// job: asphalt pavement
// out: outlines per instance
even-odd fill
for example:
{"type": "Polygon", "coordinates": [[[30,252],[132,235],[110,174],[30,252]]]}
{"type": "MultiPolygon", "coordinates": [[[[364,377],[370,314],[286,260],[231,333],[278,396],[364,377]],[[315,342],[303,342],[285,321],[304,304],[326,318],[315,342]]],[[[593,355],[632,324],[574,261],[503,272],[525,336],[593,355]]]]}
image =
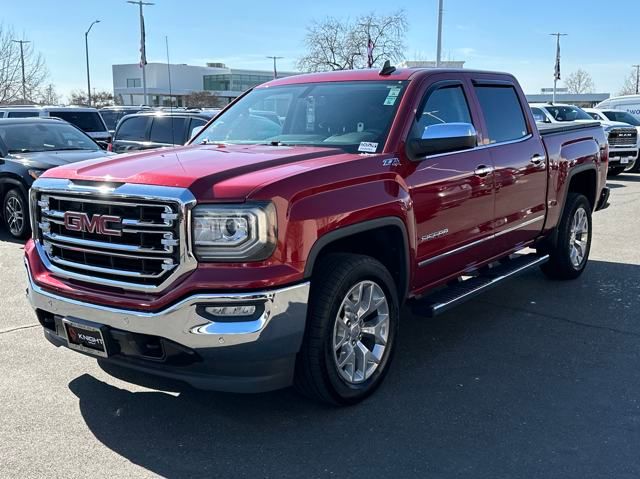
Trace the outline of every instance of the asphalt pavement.
{"type": "Polygon", "coordinates": [[[581,279],[571,282],[551,282],[535,270],[432,321],[404,313],[397,353],[385,383],[374,396],[356,407],[332,408],[310,402],[290,390],[248,396],[193,391],[173,392],[140,387],[109,376],[90,358],[48,344],[24,296],[25,278],[21,245],[0,236],[0,478],[62,477],[67,478],[199,477],[304,478],[326,477],[517,478],[640,478],[640,196],[640,175],[623,175],[610,182],[612,207],[594,216],[594,240],[590,263],[581,279]]]}

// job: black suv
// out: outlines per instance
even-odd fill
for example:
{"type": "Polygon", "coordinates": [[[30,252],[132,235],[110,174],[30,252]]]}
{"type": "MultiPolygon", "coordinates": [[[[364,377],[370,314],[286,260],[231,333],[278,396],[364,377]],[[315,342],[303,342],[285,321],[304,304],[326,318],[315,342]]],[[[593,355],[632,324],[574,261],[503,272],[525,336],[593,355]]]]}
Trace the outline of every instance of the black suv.
{"type": "Polygon", "coordinates": [[[53,167],[83,160],[104,158],[112,154],[103,150],[91,137],[75,126],[63,120],[55,118],[41,118],[33,117],[0,119],[0,199],[2,206],[2,214],[10,234],[13,238],[25,238],[30,232],[28,209],[28,191],[34,181],[46,170],[53,167]]]}
{"type": "Polygon", "coordinates": [[[121,153],[138,150],[180,145],[184,145],[190,138],[192,131],[196,128],[202,127],[217,114],[218,110],[196,111],[177,111],[164,111],[142,112],[125,116],[119,122],[112,141],[111,151],[121,153]]]}

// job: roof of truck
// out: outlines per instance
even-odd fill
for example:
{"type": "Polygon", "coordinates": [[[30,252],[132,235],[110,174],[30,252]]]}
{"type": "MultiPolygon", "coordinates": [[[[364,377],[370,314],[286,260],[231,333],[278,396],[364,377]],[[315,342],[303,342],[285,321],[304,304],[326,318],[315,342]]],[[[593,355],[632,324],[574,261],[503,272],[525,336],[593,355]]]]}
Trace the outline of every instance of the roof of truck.
{"type": "Polygon", "coordinates": [[[390,74],[386,75],[381,75],[378,68],[366,69],[344,70],[295,75],[273,80],[256,88],[267,88],[273,86],[307,83],[347,81],[403,81],[418,77],[440,73],[473,74],[487,74],[513,77],[509,73],[464,69],[417,68],[398,68],[390,74]]]}

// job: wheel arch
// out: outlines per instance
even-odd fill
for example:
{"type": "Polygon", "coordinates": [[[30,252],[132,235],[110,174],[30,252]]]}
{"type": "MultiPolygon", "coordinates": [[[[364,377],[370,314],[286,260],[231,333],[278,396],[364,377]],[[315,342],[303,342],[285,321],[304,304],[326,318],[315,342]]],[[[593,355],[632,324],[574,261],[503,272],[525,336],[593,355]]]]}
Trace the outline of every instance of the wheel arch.
{"type": "Polygon", "coordinates": [[[317,239],[311,248],[304,269],[304,278],[310,278],[317,263],[326,254],[337,252],[344,252],[368,255],[380,261],[389,271],[396,282],[398,295],[401,303],[407,297],[409,290],[411,270],[410,259],[410,244],[406,226],[400,217],[384,217],[365,221],[342,227],[327,233],[317,239]]]}

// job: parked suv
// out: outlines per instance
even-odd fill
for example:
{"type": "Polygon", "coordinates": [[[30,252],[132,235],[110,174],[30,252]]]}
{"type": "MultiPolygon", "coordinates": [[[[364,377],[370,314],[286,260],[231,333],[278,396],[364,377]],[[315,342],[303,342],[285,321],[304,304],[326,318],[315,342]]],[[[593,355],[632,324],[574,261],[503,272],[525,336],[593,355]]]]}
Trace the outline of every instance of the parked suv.
{"type": "Polygon", "coordinates": [[[606,177],[609,145],[599,123],[555,124],[538,129],[517,81],[512,75],[466,70],[384,68],[379,72],[369,69],[302,75],[273,80],[242,95],[185,146],[116,156],[104,161],[63,166],[46,172],[34,184],[31,197],[34,237],[25,245],[29,297],[48,341],[100,359],[104,369],[139,382],[148,374],[182,381],[199,388],[243,392],[267,391],[293,384],[305,394],[333,404],[352,404],[368,397],[383,381],[399,346],[400,307],[408,300],[417,313],[432,317],[524,271],[540,266],[549,278],[576,279],[587,267],[592,235],[591,213],[607,206],[606,177]]]}
{"type": "Polygon", "coordinates": [[[15,118],[11,119],[0,119],[0,194],[3,218],[10,234],[15,238],[24,238],[30,233],[28,210],[28,191],[34,181],[47,169],[57,166],[88,159],[103,158],[111,154],[100,148],[96,142],[77,127],[57,118],[15,118]]]}
{"type": "Polygon", "coordinates": [[[111,135],[97,109],[88,107],[74,106],[65,107],[51,106],[10,106],[0,107],[0,118],[57,117],[75,125],[86,133],[103,147],[106,148],[107,144],[111,141],[111,135]]]}
{"type": "Polygon", "coordinates": [[[99,109],[99,112],[105,123],[112,137],[120,119],[127,115],[137,113],[141,111],[151,110],[151,107],[141,106],[110,106],[99,109]]]}
{"type": "Polygon", "coordinates": [[[189,139],[193,130],[203,126],[215,115],[215,111],[183,111],[160,111],[142,112],[125,116],[119,122],[112,141],[111,150],[118,153],[146,149],[180,145],[185,144],[189,139]]]}
{"type": "MultiPolygon", "coordinates": [[[[613,176],[620,175],[623,171],[632,169],[637,161],[639,152],[638,135],[636,128],[626,123],[615,121],[599,119],[607,136],[609,144],[609,175],[613,176]]],[[[542,124],[559,124],[571,122],[582,123],[595,121],[593,117],[577,106],[565,104],[530,104],[531,109],[536,121],[542,124]]]]}

